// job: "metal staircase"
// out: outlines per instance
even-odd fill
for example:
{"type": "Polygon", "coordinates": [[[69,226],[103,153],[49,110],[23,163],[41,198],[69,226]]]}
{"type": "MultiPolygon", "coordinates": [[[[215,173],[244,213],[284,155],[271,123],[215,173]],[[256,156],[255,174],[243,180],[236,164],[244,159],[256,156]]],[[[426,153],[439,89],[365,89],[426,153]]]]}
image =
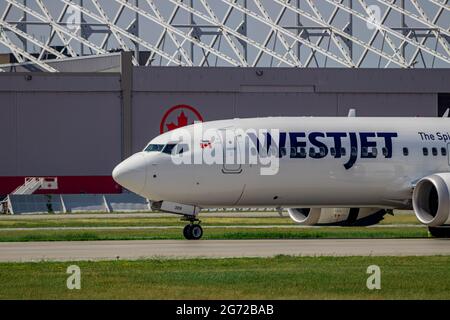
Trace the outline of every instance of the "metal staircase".
{"type": "Polygon", "coordinates": [[[17,195],[28,195],[32,194],[39,189],[42,185],[43,179],[41,178],[26,178],[24,184],[20,186],[12,192],[12,194],[17,195]]]}
{"type": "MultiPolygon", "coordinates": [[[[32,194],[42,187],[44,180],[43,178],[30,177],[25,179],[25,183],[14,190],[11,194],[14,195],[30,195],[32,194]]],[[[10,199],[8,195],[7,197],[0,202],[0,212],[5,213],[3,214],[12,213],[10,199]]]]}

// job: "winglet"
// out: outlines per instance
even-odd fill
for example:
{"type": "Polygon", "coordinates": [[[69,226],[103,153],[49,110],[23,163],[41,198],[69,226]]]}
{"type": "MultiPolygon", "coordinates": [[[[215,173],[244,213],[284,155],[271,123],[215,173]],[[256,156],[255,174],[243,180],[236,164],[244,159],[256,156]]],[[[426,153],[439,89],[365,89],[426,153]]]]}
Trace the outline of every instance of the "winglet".
{"type": "Polygon", "coordinates": [[[349,117],[356,117],[356,110],[354,109],[349,109],[348,116],[349,117]]]}
{"type": "Polygon", "coordinates": [[[450,108],[447,108],[447,109],[443,115],[442,117],[444,118],[448,118],[450,112],[450,108]]]}

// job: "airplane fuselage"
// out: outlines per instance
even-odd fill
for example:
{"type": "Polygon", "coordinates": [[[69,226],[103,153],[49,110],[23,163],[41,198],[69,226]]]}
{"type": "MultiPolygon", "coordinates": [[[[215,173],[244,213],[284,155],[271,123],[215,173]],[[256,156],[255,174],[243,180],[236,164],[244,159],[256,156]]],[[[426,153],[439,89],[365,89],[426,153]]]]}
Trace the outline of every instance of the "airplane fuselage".
{"type": "Polygon", "coordinates": [[[114,175],[118,177],[127,165],[134,166],[131,174],[118,179],[127,188],[153,201],[168,201],[204,207],[361,207],[410,208],[414,183],[430,174],[450,171],[449,159],[450,123],[448,119],[438,118],[347,118],[281,117],[275,118],[237,119],[210,122],[188,126],[164,134],[152,140],[146,150],[135,155],[118,166],[114,175]],[[199,126],[214,133],[195,141],[178,156],[192,159],[183,163],[174,163],[174,153],[162,152],[164,146],[181,144],[177,139],[181,131],[194,137],[199,126]],[[206,163],[202,160],[206,154],[222,154],[223,163],[206,163]],[[250,161],[256,157],[262,156],[262,161],[250,161]],[[244,161],[227,161],[227,159],[239,158],[244,161]]]}

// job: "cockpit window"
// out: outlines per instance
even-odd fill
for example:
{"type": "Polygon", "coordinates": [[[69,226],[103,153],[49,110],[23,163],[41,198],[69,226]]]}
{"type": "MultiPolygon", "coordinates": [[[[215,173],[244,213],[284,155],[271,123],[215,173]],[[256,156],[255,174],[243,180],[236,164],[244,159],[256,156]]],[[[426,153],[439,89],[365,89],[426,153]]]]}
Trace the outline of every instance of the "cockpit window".
{"type": "Polygon", "coordinates": [[[163,152],[163,153],[170,154],[172,154],[173,149],[176,147],[176,144],[168,144],[164,147],[163,152]]]}
{"type": "Polygon", "coordinates": [[[185,152],[189,151],[189,145],[187,144],[181,144],[177,145],[177,154],[181,154],[185,152]]]}
{"type": "Polygon", "coordinates": [[[163,150],[164,146],[165,145],[155,144],[150,144],[150,146],[149,144],[145,150],[147,152],[161,152],[163,150]]]}
{"type": "Polygon", "coordinates": [[[167,154],[180,154],[189,150],[189,148],[187,144],[165,144],[167,145],[159,144],[149,144],[144,151],[149,152],[161,152],[167,154]]]}

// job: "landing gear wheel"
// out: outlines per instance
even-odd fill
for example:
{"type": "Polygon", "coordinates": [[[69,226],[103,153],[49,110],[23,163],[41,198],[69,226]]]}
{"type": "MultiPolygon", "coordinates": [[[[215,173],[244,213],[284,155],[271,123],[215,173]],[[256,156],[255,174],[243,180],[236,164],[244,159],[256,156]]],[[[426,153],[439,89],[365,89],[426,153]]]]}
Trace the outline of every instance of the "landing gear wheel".
{"type": "Polygon", "coordinates": [[[198,224],[189,224],[184,227],[183,232],[184,237],[189,240],[198,240],[202,237],[203,233],[203,231],[202,227],[198,224]]]}
{"type": "Polygon", "coordinates": [[[203,235],[203,231],[202,227],[198,224],[195,224],[191,226],[191,239],[193,240],[197,240],[201,239],[202,235],[203,235]]]}
{"type": "Polygon", "coordinates": [[[183,235],[187,240],[191,240],[191,230],[193,225],[189,224],[185,226],[183,230],[183,235]]]}
{"type": "Polygon", "coordinates": [[[450,227],[429,227],[429,232],[433,237],[440,238],[450,238],[450,227]]]}

